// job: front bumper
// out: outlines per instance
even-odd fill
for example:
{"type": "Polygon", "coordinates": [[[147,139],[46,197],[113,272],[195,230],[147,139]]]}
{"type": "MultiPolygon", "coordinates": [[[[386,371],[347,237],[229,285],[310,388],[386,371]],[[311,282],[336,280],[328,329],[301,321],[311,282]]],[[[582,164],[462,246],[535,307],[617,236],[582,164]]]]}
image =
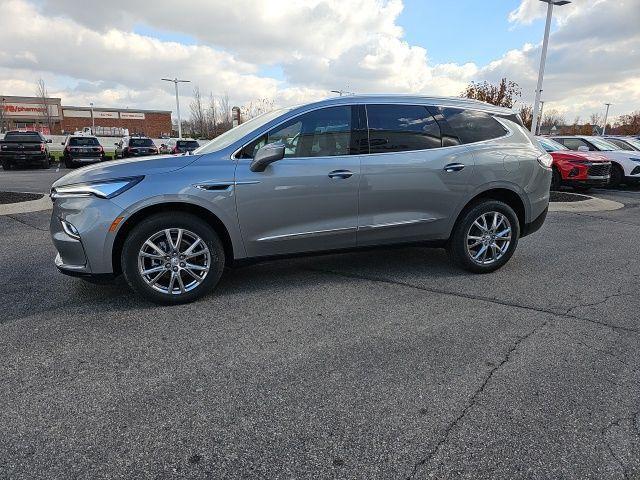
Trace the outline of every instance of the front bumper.
{"type": "Polygon", "coordinates": [[[69,197],[54,199],[50,224],[50,231],[53,243],[58,253],[55,261],[57,268],[64,273],[76,276],[83,276],[109,274],[113,273],[112,250],[116,232],[109,232],[109,228],[116,217],[122,214],[122,209],[110,200],[93,197],[69,197]],[[63,220],[72,225],[77,231],[79,238],[74,238],[64,229],[62,224],[63,220]]]}

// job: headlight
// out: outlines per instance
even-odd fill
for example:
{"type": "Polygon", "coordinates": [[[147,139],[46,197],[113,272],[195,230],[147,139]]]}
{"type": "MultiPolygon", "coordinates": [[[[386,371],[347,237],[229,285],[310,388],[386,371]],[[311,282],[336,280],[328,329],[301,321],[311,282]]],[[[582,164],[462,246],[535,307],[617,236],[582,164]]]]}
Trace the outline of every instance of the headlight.
{"type": "Polygon", "coordinates": [[[142,180],[144,176],[131,177],[83,183],[66,185],[52,188],[51,193],[51,198],[80,197],[96,196],[101,198],[110,199],[120,194],[134,186],[142,180]]]}
{"type": "Polygon", "coordinates": [[[551,168],[551,167],[553,163],[553,157],[548,153],[544,153],[537,158],[537,160],[540,164],[542,166],[546,168],[551,168]]]}

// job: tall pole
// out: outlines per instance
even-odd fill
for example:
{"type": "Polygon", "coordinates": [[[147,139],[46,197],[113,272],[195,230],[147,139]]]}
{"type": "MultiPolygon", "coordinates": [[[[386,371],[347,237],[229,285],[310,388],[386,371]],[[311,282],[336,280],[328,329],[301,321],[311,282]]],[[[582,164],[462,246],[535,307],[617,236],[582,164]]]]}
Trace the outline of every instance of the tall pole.
{"type": "Polygon", "coordinates": [[[93,106],[94,105],[93,102],[90,102],[91,113],[92,125],[92,134],[95,135],[95,120],[93,106]]]}
{"type": "Polygon", "coordinates": [[[603,127],[602,134],[604,136],[606,132],[607,119],[608,117],[609,109],[611,105],[610,103],[605,103],[606,107],[606,111],[605,114],[603,127]]]}
{"type": "Polygon", "coordinates": [[[191,80],[183,80],[175,78],[173,79],[163,78],[160,80],[166,81],[173,82],[175,87],[176,107],[177,118],[178,124],[178,138],[181,139],[182,137],[181,118],[180,113],[179,98],[178,87],[178,83],[187,83],[191,80]]]}
{"type": "Polygon", "coordinates": [[[543,82],[544,73],[548,44],[553,8],[554,4],[551,0],[548,3],[544,36],[538,77],[535,97],[533,117],[532,132],[533,133],[537,132],[539,109],[539,105],[543,82]]]}
{"type": "Polygon", "coordinates": [[[543,110],[545,101],[540,101],[540,108],[539,119],[538,124],[537,131],[536,135],[539,135],[542,122],[543,110]]]}

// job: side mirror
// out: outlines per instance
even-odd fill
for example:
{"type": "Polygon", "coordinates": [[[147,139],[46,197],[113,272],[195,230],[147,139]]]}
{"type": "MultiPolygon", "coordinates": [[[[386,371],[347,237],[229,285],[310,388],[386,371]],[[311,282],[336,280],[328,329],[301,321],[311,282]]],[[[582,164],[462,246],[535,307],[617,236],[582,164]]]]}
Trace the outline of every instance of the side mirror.
{"type": "Polygon", "coordinates": [[[250,170],[253,172],[261,172],[265,170],[268,165],[283,158],[284,158],[285,149],[284,145],[278,144],[269,144],[262,147],[257,151],[253,160],[250,166],[250,170]]]}
{"type": "Polygon", "coordinates": [[[583,152],[589,152],[589,148],[586,146],[582,145],[578,147],[578,151],[583,152]]]}
{"type": "Polygon", "coordinates": [[[52,139],[46,139],[46,143],[52,143],[52,139]]]}

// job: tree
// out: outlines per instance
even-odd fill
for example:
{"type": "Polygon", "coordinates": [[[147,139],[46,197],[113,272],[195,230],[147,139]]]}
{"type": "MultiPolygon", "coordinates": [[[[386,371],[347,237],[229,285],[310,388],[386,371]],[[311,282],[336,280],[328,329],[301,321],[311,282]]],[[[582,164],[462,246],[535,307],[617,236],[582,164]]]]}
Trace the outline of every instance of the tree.
{"type": "Polygon", "coordinates": [[[640,110],[626,115],[621,115],[617,120],[614,125],[615,133],[621,135],[636,135],[640,134],[640,110]]]}
{"type": "Polygon", "coordinates": [[[197,85],[193,90],[193,98],[190,104],[191,116],[191,124],[192,136],[204,137],[208,137],[208,132],[206,126],[205,109],[203,105],[199,88],[197,85]]]}
{"type": "Polygon", "coordinates": [[[226,93],[222,96],[217,99],[219,115],[219,119],[220,127],[223,131],[229,130],[232,126],[232,119],[231,108],[228,93],[226,93]]]}
{"type": "Polygon", "coordinates": [[[545,112],[542,118],[541,126],[546,127],[559,127],[566,124],[566,120],[557,110],[553,109],[545,112]]]}
{"type": "Polygon", "coordinates": [[[515,102],[521,95],[521,90],[518,84],[503,77],[497,86],[484,80],[482,83],[471,82],[462,93],[461,97],[470,98],[489,103],[494,105],[508,108],[512,108],[515,102]]]}
{"type": "Polygon", "coordinates": [[[37,82],[36,92],[36,96],[39,100],[41,102],[41,106],[43,110],[43,115],[49,130],[49,134],[51,134],[53,130],[52,117],[49,109],[48,96],[48,92],[44,81],[41,77],[37,82]]]}
{"type": "Polygon", "coordinates": [[[274,105],[275,103],[273,99],[265,98],[260,98],[262,99],[252,100],[246,104],[241,107],[241,112],[242,120],[245,121],[271,111],[274,109],[274,105]]]}
{"type": "Polygon", "coordinates": [[[522,120],[525,127],[530,130],[532,126],[533,110],[532,106],[527,104],[523,104],[519,110],[519,114],[522,120]]]}
{"type": "Polygon", "coordinates": [[[603,118],[601,114],[599,113],[592,113],[590,116],[590,124],[595,126],[599,126],[603,123],[603,118]]]}

